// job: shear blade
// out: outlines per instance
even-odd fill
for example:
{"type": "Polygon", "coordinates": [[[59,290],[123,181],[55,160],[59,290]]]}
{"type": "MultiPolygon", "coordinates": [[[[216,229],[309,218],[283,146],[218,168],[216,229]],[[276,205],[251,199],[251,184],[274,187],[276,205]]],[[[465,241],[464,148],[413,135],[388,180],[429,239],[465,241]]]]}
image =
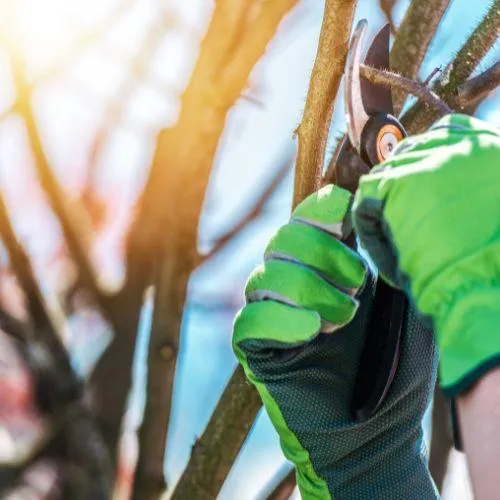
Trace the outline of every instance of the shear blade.
{"type": "Polygon", "coordinates": [[[393,114],[392,92],[390,88],[375,85],[360,77],[360,66],[362,61],[366,64],[379,69],[389,69],[389,61],[390,25],[386,25],[377,33],[369,47],[364,58],[362,57],[363,49],[363,42],[368,25],[367,20],[361,19],[353,32],[347,57],[345,73],[345,107],[349,140],[359,154],[361,147],[361,137],[363,130],[371,115],[381,112],[393,114]]]}
{"type": "Polygon", "coordinates": [[[351,143],[357,152],[360,153],[360,142],[362,131],[369,119],[369,117],[365,110],[361,92],[360,71],[360,67],[362,52],[362,44],[368,24],[366,20],[362,19],[358,23],[353,33],[348,51],[345,70],[345,90],[344,94],[348,136],[351,143]]]}
{"type": "MultiPolygon", "coordinates": [[[[374,114],[378,112],[388,113],[392,115],[394,111],[393,106],[392,92],[391,88],[376,85],[361,77],[361,94],[365,111],[369,114],[374,114]]],[[[379,69],[384,69],[388,70],[390,66],[389,58],[390,36],[390,25],[386,24],[377,34],[374,38],[366,54],[364,61],[366,65],[379,69]]]]}

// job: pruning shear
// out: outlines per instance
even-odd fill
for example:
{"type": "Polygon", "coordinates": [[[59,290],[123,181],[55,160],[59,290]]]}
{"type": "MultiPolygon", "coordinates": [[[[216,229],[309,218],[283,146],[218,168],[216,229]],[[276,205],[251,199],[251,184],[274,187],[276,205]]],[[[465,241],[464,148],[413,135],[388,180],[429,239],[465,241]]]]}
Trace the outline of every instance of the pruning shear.
{"type": "MultiPolygon", "coordinates": [[[[389,69],[389,53],[390,31],[389,25],[384,26],[373,39],[363,59],[363,41],[368,25],[367,21],[363,19],[357,25],[352,36],[348,53],[345,71],[345,106],[348,132],[340,148],[335,161],[334,183],[354,193],[357,187],[360,176],[369,172],[372,167],[384,161],[390,157],[396,145],[407,135],[401,124],[393,115],[392,89],[374,85],[360,76],[361,63],[380,69],[389,69]]],[[[355,420],[364,421],[370,418],[381,406],[389,390],[397,370],[400,356],[402,330],[408,304],[404,293],[392,288],[379,278],[376,287],[372,311],[351,402],[351,411],[355,420]]],[[[352,247],[356,246],[355,237],[346,242],[352,247]]]]}

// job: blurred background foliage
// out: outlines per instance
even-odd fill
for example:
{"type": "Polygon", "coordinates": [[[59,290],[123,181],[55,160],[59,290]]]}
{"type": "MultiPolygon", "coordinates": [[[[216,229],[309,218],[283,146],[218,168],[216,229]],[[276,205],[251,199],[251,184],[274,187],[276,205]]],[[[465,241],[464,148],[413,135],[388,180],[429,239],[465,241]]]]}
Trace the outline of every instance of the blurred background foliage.
{"type": "MultiPolygon", "coordinates": [[[[156,164],[162,164],[159,148],[160,131],[173,126],[179,118],[181,96],[188,83],[213,12],[214,3],[197,0],[1,0],[0,5],[0,173],[1,193],[8,218],[1,217],[3,247],[0,254],[0,317],[2,328],[11,334],[0,336],[0,460],[5,464],[16,463],[36,445],[41,447],[22,477],[7,466],[0,469],[0,484],[18,481],[18,498],[55,498],[61,487],[61,464],[56,451],[44,456],[46,433],[55,432],[48,416],[36,406],[29,360],[45,355],[16,347],[43,324],[63,339],[75,371],[86,377],[129,313],[128,304],[141,304],[138,339],[133,368],[133,386],[124,423],[118,497],[126,498],[133,483],[133,467],[139,452],[135,437],[145,405],[149,331],[154,320],[154,280],[137,285],[139,299],[122,302],[108,300],[130,282],[127,267],[137,254],[158,264],[159,259],[142,255],[141,245],[178,237],[171,223],[189,202],[191,188],[201,180],[183,170],[182,161],[161,165],[177,183],[175,201],[167,202],[172,193],[157,186],[155,205],[167,204],[169,212],[141,236],[141,227],[134,229],[139,241],[127,246],[127,236],[146,209],[139,202],[156,164]],[[14,234],[29,260],[39,291],[26,290],[31,278],[20,270],[26,262],[14,259],[9,243],[9,221],[14,234]],[[87,274],[75,246],[81,243],[87,250],[96,276],[87,274]],[[94,277],[103,296],[96,298],[89,280],[94,277]],[[46,310],[32,318],[38,298],[46,310]],[[58,203],[56,183],[63,191],[64,204],[58,203]],[[75,227],[82,241],[70,239],[75,227]],[[63,215],[71,212],[69,230],[63,215]],[[20,342],[11,336],[20,329],[20,342]]],[[[172,490],[187,465],[194,443],[205,428],[236,363],[230,345],[232,318],[243,303],[244,279],[260,260],[266,241],[288,217],[292,201],[296,130],[302,115],[323,17],[324,1],[300,0],[286,15],[227,116],[204,199],[197,238],[199,256],[190,279],[182,315],[182,327],[165,459],[166,483],[172,490]]],[[[288,471],[275,434],[265,414],[261,411],[218,497],[223,500],[264,498],[267,486],[288,471]]],[[[450,4],[417,75],[422,81],[451,60],[492,3],[486,0],[453,0],[450,4]]],[[[372,34],[389,18],[396,32],[411,2],[359,0],[355,18],[368,17],[372,34]]],[[[469,498],[464,458],[454,453],[445,488],[445,498],[469,498]]],[[[500,127],[500,92],[496,89],[474,106],[474,114],[500,127]]],[[[336,106],[328,138],[325,166],[345,128],[342,104],[336,106]]],[[[494,45],[473,74],[478,74],[500,59],[494,45]]],[[[127,365],[115,368],[108,360],[104,377],[120,379],[127,365]]],[[[162,344],[159,349],[167,361],[176,355],[176,345],[162,344]]],[[[206,114],[191,109],[193,123],[208,119],[206,114]]],[[[115,337],[115,344],[133,343],[133,337],[115,337]]],[[[146,265],[144,273],[159,276],[146,265]]]]}

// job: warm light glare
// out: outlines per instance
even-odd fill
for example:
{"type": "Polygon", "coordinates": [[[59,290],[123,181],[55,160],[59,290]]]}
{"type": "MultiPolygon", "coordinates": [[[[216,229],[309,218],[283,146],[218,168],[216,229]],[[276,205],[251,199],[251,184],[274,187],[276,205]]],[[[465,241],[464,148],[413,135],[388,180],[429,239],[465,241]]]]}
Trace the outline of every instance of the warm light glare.
{"type": "Polygon", "coordinates": [[[8,34],[9,42],[17,50],[28,60],[31,67],[37,70],[41,70],[63,54],[77,41],[79,37],[102,17],[114,2],[106,0],[11,0],[2,6],[2,15],[6,24],[3,28],[4,34],[8,34]]]}

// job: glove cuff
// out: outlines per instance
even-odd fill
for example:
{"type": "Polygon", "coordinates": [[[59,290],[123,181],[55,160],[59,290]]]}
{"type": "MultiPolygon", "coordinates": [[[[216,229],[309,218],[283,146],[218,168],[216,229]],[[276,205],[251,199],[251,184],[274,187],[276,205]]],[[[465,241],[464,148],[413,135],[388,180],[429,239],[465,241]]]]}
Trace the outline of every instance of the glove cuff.
{"type": "Polygon", "coordinates": [[[500,365],[500,287],[495,287],[470,290],[456,301],[443,317],[438,319],[436,323],[436,329],[440,353],[440,378],[443,391],[449,397],[455,397],[467,390],[488,371],[500,365]]]}

